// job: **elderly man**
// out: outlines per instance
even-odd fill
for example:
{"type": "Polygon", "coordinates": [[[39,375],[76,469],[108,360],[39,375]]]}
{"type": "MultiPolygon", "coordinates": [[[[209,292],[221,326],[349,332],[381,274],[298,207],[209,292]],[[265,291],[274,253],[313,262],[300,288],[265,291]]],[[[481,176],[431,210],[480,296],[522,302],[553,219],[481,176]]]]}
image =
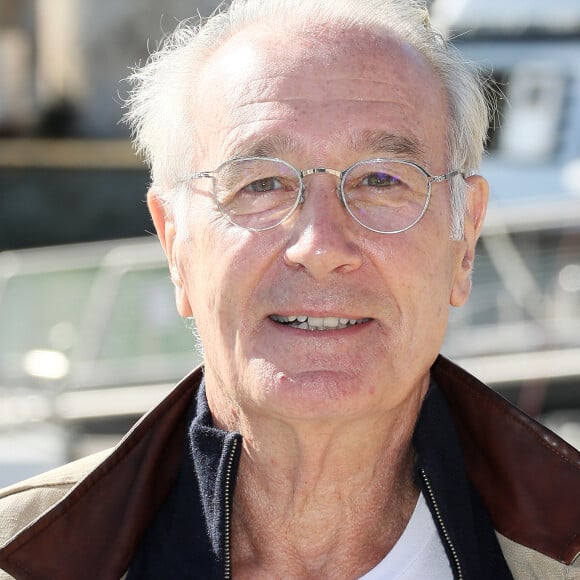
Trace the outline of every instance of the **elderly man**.
{"type": "Polygon", "coordinates": [[[483,222],[489,188],[476,172],[488,120],[479,81],[431,28],[424,8],[409,0],[241,0],[197,29],[182,26],[135,76],[129,115],[138,143],[153,165],[149,205],[169,265],[180,315],[194,318],[205,353],[204,367],[194,371],[110,453],[70,465],[5,491],[0,504],[4,541],[0,566],[17,578],[235,578],[428,579],[580,578],[579,453],[439,355],[450,306],[461,306],[469,297],[475,245],[483,222]]]}

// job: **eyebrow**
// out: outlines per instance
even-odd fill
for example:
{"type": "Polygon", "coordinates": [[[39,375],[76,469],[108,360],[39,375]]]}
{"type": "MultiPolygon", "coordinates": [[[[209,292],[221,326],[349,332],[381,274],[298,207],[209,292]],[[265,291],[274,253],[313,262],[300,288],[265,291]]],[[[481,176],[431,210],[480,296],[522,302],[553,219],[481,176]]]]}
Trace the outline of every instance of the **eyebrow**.
{"type": "Polygon", "coordinates": [[[414,138],[399,134],[386,131],[375,131],[367,130],[356,134],[351,137],[350,147],[352,151],[381,156],[388,156],[393,155],[407,158],[411,160],[425,161],[425,153],[424,149],[418,141],[414,138]]]}
{"type": "MultiPolygon", "coordinates": [[[[381,157],[386,156],[395,156],[412,160],[425,161],[425,150],[415,138],[387,131],[365,130],[350,136],[347,149],[351,152],[381,157]]],[[[237,145],[231,152],[231,158],[248,157],[283,157],[290,152],[300,151],[305,148],[298,138],[282,134],[269,134],[258,137],[237,145]]]]}
{"type": "Polygon", "coordinates": [[[295,138],[288,135],[274,134],[262,135],[257,138],[238,145],[233,149],[231,155],[233,158],[246,157],[282,157],[287,153],[291,151],[298,151],[302,149],[300,142],[295,138]]]}

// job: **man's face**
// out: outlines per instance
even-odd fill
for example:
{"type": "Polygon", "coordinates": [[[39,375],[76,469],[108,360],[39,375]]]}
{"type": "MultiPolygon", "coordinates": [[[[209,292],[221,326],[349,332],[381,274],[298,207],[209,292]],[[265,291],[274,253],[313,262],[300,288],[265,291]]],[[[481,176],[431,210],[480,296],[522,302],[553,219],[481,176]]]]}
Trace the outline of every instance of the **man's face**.
{"type": "MultiPolygon", "coordinates": [[[[370,232],[350,218],[337,197],[338,180],[332,175],[306,176],[306,201],[289,220],[269,231],[250,232],[226,222],[199,182],[191,182],[192,193],[186,211],[179,219],[163,218],[159,205],[151,204],[177,283],[178,305],[183,316],[193,314],[205,350],[208,397],[245,412],[292,419],[349,418],[394,410],[425,391],[430,366],[439,351],[446,328],[449,304],[461,305],[469,293],[469,272],[476,231],[468,218],[466,241],[451,241],[448,183],[434,184],[428,211],[417,225],[403,233],[388,235],[370,232]],[[275,317],[337,318],[360,322],[341,329],[309,330],[278,322],[275,317]]],[[[210,170],[231,157],[257,155],[280,157],[300,169],[326,167],[341,170],[362,159],[393,157],[417,162],[433,174],[447,173],[445,136],[447,111],[445,96],[437,79],[419,54],[394,39],[374,37],[363,31],[329,31],[289,38],[256,27],[237,34],[212,57],[202,72],[194,118],[201,120],[192,137],[199,152],[191,171],[210,170]]],[[[476,214],[483,214],[485,198],[481,181],[474,182],[476,214]]]]}

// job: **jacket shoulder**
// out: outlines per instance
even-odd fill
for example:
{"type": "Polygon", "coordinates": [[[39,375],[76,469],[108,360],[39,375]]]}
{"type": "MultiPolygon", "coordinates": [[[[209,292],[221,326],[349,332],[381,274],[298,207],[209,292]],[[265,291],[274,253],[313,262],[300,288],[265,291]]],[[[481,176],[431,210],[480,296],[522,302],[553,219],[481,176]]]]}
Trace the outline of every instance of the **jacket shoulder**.
{"type": "Polygon", "coordinates": [[[0,547],[35,520],[47,510],[56,504],[80,481],[85,477],[110,454],[110,449],[78,460],[26,480],[17,483],[0,490],[0,547]]]}

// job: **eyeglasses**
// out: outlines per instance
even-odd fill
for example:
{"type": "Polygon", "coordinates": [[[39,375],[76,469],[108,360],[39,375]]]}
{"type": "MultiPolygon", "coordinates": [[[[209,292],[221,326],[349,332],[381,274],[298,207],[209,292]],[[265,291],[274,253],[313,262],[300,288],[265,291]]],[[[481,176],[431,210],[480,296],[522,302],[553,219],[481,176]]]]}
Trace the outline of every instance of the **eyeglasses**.
{"type": "Polygon", "coordinates": [[[208,178],[212,180],[212,193],[216,204],[223,216],[233,224],[252,231],[262,231],[271,229],[281,224],[290,217],[297,207],[304,203],[307,189],[304,182],[305,177],[318,174],[331,174],[339,179],[338,197],[345,209],[355,221],[367,229],[377,233],[394,234],[403,232],[414,226],[424,215],[429,204],[432,183],[439,183],[459,174],[458,170],[434,177],[414,162],[386,159],[376,159],[360,161],[341,171],[325,168],[299,170],[287,162],[277,158],[261,157],[246,157],[227,160],[213,171],[194,173],[178,180],[184,182],[195,179],[208,178]]]}

